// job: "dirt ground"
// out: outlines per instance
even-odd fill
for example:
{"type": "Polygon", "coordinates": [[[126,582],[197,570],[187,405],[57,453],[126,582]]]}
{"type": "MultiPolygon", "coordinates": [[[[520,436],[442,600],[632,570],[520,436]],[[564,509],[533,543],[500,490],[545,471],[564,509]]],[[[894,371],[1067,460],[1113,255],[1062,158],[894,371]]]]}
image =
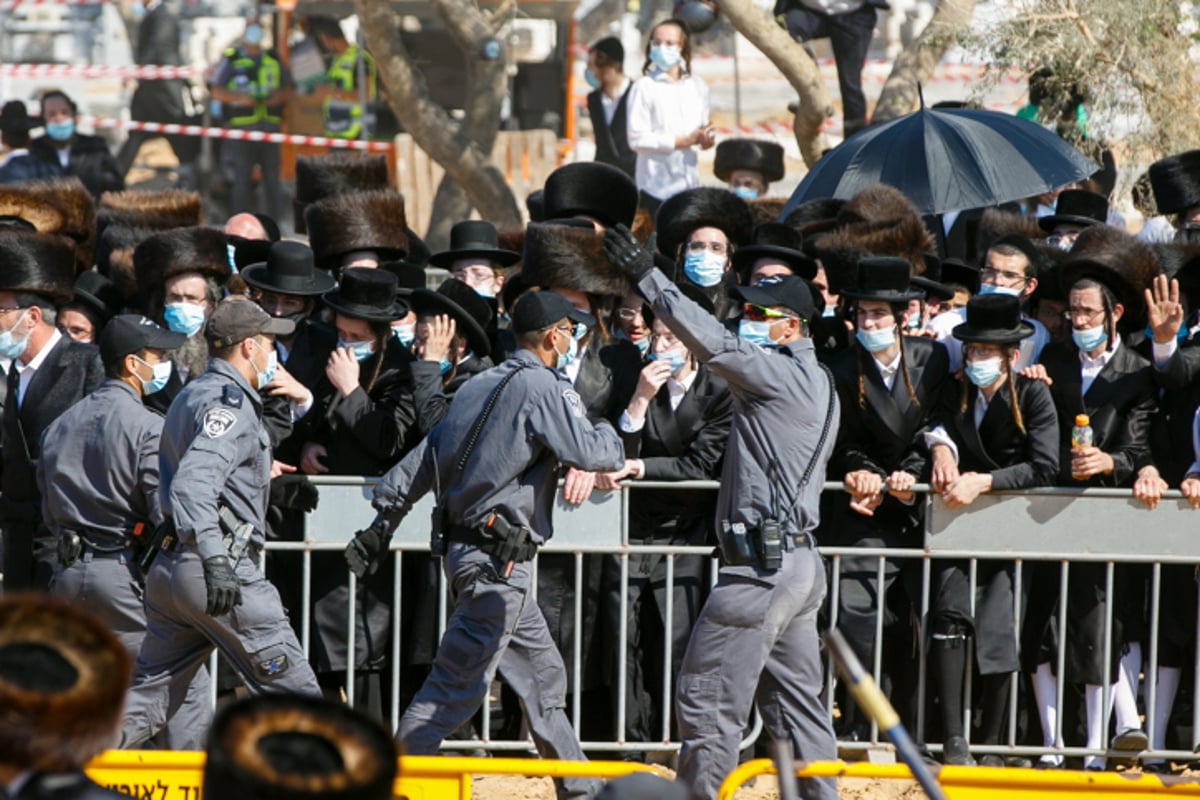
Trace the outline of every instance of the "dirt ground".
{"type": "MultiPolygon", "coordinates": [[[[553,785],[549,778],[524,778],[513,776],[476,776],[473,781],[471,800],[555,800],[553,785]]],[[[839,785],[839,794],[842,800],[920,800],[925,796],[918,786],[910,781],[886,781],[878,779],[843,779],[839,785]]],[[[762,776],[743,788],[735,796],[736,800],[778,800],[779,794],[774,776],[762,776]]],[[[664,771],[664,775],[670,777],[671,773],[664,771]]]]}

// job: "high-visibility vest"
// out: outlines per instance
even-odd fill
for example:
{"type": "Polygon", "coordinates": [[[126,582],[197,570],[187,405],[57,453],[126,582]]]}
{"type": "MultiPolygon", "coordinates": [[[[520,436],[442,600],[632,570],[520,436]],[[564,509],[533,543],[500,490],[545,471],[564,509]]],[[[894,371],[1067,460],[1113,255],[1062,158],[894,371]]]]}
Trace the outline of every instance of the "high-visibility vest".
{"type": "MultiPolygon", "coordinates": [[[[366,81],[366,98],[369,103],[376,99],[376,69],[373,57],[356,45],[349,45],[345,51],[334,59],[326,74],[326,83],[341,91],[353,91],[357,85],[359,52],[362,56],[366,81]]],[[[358,138],[361,132],[364,115],[369,119],[372,115],[358,103],[331,98],[326,99],[323,105],[323,122],[326,135],[330,137],[351,139],[358,138]]]]}
{"type": "Polygon", "coordinates": [[[267,52],[261,53],[257,61],[246,54],[239,48],[229,48],[223,54],[228,61],[231,68],[231,75],[225,86],[227,90],[246,95],[255,100],[252,113],[230,117],[226,123],[232,127],[244,127],[260,123],[280,124],[281,118],[277,111],[273,114],[264,99],[281,87],[281,63],[267,52]]]}

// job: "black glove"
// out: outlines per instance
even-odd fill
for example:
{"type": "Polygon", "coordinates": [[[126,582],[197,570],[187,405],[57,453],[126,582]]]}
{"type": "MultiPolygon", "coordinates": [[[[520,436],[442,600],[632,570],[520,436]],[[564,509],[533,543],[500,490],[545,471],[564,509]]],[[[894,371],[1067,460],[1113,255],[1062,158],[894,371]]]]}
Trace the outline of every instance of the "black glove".
{"type": "Polygon", "coordinates": [[[380,558],[388,549],[392,537],[378,520],[366,529],[358,532],[347,546],[344,552],[345,561],[357,578],[361,579],[368,575],[373,575],[379,568],[380,558]]]}
{"type": "Polygon", "coordinates": [[[306,475],[287,473],[277,477],[270,482],[270,490],[269,503],[273,506],[309,513],[317,508],[319,497],[319,492],[317,488],[306,475]]]}
{"type": "Polygon", "coordinates": [[[236,606],[241,604],[240,582],[228,557],[223,555],[206,558],[203,565],[207,597],[206,612],[211,616],[218,617],[227,614],[236,606]]]}
{"type": "Polygon", "coordinates": [[[604,235],[603,251],[605,256],[614,267],[635,282],[639,281],[654,268],[653,255],[640,246],[627,227],[623,223],[607,229],[604,235]]]}

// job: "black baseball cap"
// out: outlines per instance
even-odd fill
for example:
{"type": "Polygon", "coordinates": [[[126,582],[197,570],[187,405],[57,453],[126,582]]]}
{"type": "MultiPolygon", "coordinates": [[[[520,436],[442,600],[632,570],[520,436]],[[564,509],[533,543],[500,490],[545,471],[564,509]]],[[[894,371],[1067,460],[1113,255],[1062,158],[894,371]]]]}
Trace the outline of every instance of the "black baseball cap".
{"type": "Polygon", "coordinates": [[[795,276],[782,276],[775,279],[767,279],[755,286],[737,286],[734,291],[744,302],[765,308],[782,307],[792,310],[803,320],[813,320],[817,315],[818,307],[809,284],[802,278],[795,276]]]}
{"type": "Polygon", "coordinates": [[[263,310],[258,304],[245,299],[229,298],[221,302],[208,320],[206,328],[206,337],[213,346],[226,347],[254,336],[262,334],[275,335],[290,335],[295,329],[295,324],[290,320],[272,317],[263,310]]]}
{"type": "Polygon", "coordinates": [[[99,345],[102,361],[106,367],[114,365],[129,355],[146,350],[172,350],[182,346],[188,337],[165,329],[146,317],[134,314],[117,315],[109,321],[100,334],[99,345]]]}
{"type": "Polygon", "coordinates": [[[519,335],[530,332],[542,330],[565,318],[578,323],[583,323],[590,326],[595,323],[595,319],[589,314],[577,310],[561,295],[553,291],[544,290],[535,292],[527,292],[520,297],[513,311],[511,321],[513,332],[519,335]]]}

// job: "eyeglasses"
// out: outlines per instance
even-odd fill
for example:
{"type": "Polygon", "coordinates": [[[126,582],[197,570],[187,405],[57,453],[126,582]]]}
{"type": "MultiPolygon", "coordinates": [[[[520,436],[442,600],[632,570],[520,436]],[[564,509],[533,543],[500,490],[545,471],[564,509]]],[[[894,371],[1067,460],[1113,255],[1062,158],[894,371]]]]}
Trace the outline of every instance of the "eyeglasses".
{"type": "Polygon", "coordinates": [[[983,267],[980,271],[980,275],[981,279],[990,279],[994,280],[1001,279],[1009,283],[1016,282],[1025,282],[1029,279],[1025,274],[1015,272],[1003,271],[990,267],[983,267]]]}
{"type": "Polygon", "coordinates": [[[978,359],[1003,356],[1003,349],[998,347],[972,344],[962,346],[964,354],[967,358],[978,359]]]}
{"type": "Polygon", "coordinates": [[[718,254],[726,254],[729,248],[725,243],[717,242],[692,241],[687,243],[685,247],[688,252],[702,252],[706,249],[718,254]]]}
{"type": "Polygon", "coordinates": [[[14,307],[10,307],[0,308],[0,313],[8,312],[13,311],[19,311],[23,310],[28,307],[16,306],[14,307]]]}
{"type": "Polygon", "coordinates": [[[1104,309],[1072,308],[1062,313],[1063,319],[1069,322],[1079,319],[1085,321],[1089,321],[1093,320],[1104,313],[1104,309]]]}
{"type": "Polygon", "coordinates": [[[743,308],[743,317],[750,321],[756,321],[760,322],[769,320],[790,319],[799,319],[794,315],[781,312],[751,304],[745,304],[743,308]]]}
{"type": "Polygon", "coordinates": [[[617,311],[617,316],[622,320],[631,321],[643,316],[642,308],[619,308],[617,311]]]}

